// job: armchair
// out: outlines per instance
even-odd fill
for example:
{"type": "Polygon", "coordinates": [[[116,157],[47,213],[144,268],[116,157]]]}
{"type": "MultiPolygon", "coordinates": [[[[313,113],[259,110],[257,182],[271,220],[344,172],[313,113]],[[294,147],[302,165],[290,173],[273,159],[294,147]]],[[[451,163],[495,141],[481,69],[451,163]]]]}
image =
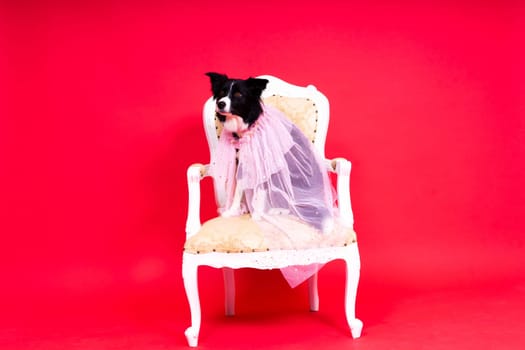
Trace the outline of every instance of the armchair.
{"type": "MultiPolygon", "coordinates": [[[[225,313],[230,316],[235,314],[235,290],[234,271],[239,268],[282,269],[293,267],[306,268],[321,265],[337,259],[345,260],[346,266],[345,311],[348,324],[353,338],[360,337],[363,324],[355,315],[355,303],[360,271],[360,259],[356,237],[353,227],[354,222],[349,189],[351,163],[343,158],[325,159],[326,170],[337,174],[336,187],[340,220],[346,228],[343,235],[336,239],[328,240],[316,237],[314,233],[309,232],[308,225],[299,226],[300,234],[311,235],[311,245],[306,247],[296,247],[290,239],[283,239],[278,247],[269,246],[261,229],[248,214],[227,218],[219,216],[201,224],[200,217],[200,181],[208,175],[209,165],[193,164],[187,170],[189,200],[182,268],[185,289],[191,312],[191,326],[184,332],[190,347],[197,347],[201,320],[201,312],[197,280],[198,267],[204,265],[223,269],[225,289],[225,313]]],[[[263,103],[281,110],[311,140],[320,155],[324,158],[324,149],[329,119],[329,103],[326,97],[313,86],[302,87],[290,84],[273,76],[266,75],[258,77],[270,80],[262,96],[263,103]]],[[[211,154],[215,151],[222,126],[215,117],[215,101],[211,98],[206,101],[203,111],[205,131],[211,154]]],[[[308,280],[309,302],[311,311],[319,311],[319,299],[317,285],[317,271],[308,280]]],[[[223,203],[227,194],[215,185],[215,196],[218,203],[223,203]]]]}

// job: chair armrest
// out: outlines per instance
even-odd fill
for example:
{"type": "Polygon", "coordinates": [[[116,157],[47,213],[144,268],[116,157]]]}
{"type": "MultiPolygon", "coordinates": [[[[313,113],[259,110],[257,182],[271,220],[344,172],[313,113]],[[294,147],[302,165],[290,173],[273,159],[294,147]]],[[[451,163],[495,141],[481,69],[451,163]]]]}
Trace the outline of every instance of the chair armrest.
{"type": "Polygon", "coordinates": [[[188,167],[187,172],[188,194],[188,213],[186,223],[186,238],[198,232],[201,226],[200,215],[200,180],[208,175],[208,165],[198,164],[193,164],[188,167]]]}
{"type": "Polygon", "coordinates": [[[337,180],[336,184],[337,188],[337,198],[340,215],[342,222],[349,227],[353,227],[354,221],[350,193],[350,182],[351,162],[344,158],[326,159],[328,170],[337,174],[337,180]]]}

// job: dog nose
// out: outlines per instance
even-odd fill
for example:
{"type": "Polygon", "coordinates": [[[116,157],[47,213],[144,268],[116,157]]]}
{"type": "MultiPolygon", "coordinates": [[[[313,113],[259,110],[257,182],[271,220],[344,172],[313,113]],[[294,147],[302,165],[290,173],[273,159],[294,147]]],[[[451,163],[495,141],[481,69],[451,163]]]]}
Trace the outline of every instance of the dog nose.
{"type": "Polygon", "coordinates": [[[220,101],[217,103],[217,107],[222,110],[223,109],[225,108],[226,104],[224,101],[220,101]]]}

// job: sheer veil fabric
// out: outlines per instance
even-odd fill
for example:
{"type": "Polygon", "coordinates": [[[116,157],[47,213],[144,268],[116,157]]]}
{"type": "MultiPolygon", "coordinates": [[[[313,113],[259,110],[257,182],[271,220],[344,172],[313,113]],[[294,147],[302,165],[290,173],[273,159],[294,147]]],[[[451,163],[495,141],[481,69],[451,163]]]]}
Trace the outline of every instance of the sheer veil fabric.
{"type": "MultiPolygon", "coordinates": [[[[263,112],[256,122],[240,137],[235,137],[233,133],[223,128],[218,145],[212,156],[209,173],[214,177],[215,186],[219,186],[226,191],[226,201],[219,210],[220,213],[230,207],[236,186],[243,190],[244,196],[241,207],[241,213],[249,213],[265,233],[270,249],[278,249],[284,239],[295,249],[313,248],[335,244],[344,239],[342,232],[344,228],[339,223],[333,188],[322,160],[311,143],[302,132],[277,109],[264,105],[263,112]]],[[[281,269],[290,286],[295,287],[317,272],[320,266],[316,265],[307,266],[294,266],[281,269]]]]}

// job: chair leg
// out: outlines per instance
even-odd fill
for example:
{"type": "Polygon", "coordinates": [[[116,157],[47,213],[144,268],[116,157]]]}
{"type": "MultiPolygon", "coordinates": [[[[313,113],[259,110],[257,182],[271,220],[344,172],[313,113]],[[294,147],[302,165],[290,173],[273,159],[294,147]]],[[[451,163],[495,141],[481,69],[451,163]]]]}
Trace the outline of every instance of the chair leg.
{"type": "Polygon", "coordinates": [[[225,312],[226,316],[235,316],[235,281],[234,270],[231,268],[223,268],[223,273],[225,293],[225,312]]]}
{"type": "Polygon", "coordinates": [[[198,344],[198,340],[201,321],[201,312],[199,296],[197,275],[198,265],[187,261],[183,259],[182,270],[184,285],[191,312],[191,326],[185,330],[185,334],[189,347],[196,347],[198,344]]]}
{"type": "Polygon", "coordinates": [[[318,285],[318,273],[316,272],[313,276],[309,278],[308,283],[308,291],[309,297],[310,311],[315,312],[319,311],[319,306],[318,285]]]}
{"type": "Polygon", "coordinates": [[[346,276],[345,301],[345,309],[347,321],[353,338],[355,339],[360,337],[363,326],[362,321],[356,318],[355,313],[355,309],[357,292],[358,284],[360,276],[360,271],[359,260],[356,261],[352,259],[345,259],[347,275],[346,276]]]}

